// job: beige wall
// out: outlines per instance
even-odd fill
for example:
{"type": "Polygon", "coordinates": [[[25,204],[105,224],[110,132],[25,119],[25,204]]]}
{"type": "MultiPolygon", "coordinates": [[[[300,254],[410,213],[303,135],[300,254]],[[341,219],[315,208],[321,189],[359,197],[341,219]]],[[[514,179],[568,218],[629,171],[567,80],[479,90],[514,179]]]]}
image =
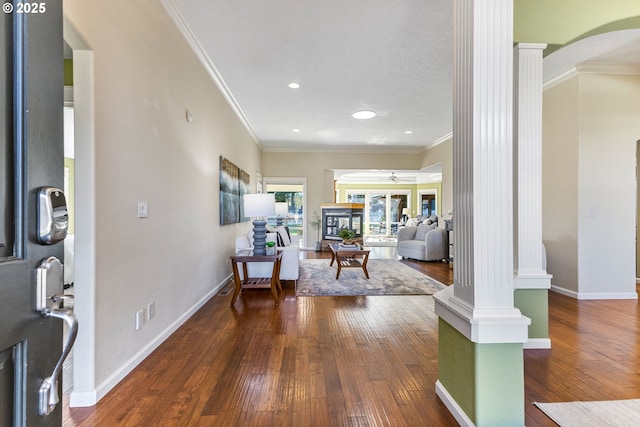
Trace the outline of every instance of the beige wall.
{"type": "Polygon", "coordinates": [[[578,95],[578,79],[574,78],[544,92],[543,97],[542,202],[543,241],[547,252],[547,271],[553,275],[552,284],[577,293],[578,287],[578,223],[577,219],[578,197],[578,157],[579,137],[578,120],[579,114],[578,95]]]}
{"type": "MultiPolygon", "coordinates": [[[[421,156],[414,153],[403,154],[381,153],[337,153],[325,152],[321,153],[307,152],[263,152],[262,170],[264,177],[307,177],[307,220],[314,211],[320,213],[320,203],[334,203],[334,178],[333,169],[419,169],[421,156]]],[[[307,241],[307,245],[313,244],[307,241]]],[[[308,235],[310,231],[304,234],[308,235]]]]}
{"type": "MultiPolygon", "coordinates": [[[[95,382],[99,395],[135,358],[217,286],[223,283],[231,271],[224,261],[233,251],[234,237],[249,229],[249,224],[219,226],[219,156],[224,156],[249,173],[255,188],[255,173],[260,168],[260,151],[230,108],[159,2],[154,0],[110,1],[64,0],[65,15],[95,53],[95,185],[97,216],[96,220],[95,335],[95,382]],[[135,331],[134,313],[154,301],[157,313],[141,330],[135,331]],[[137,219],[137,201],[147,201],[149,208],[149,219],[137,219]],[[184,119],[187,107],[194,116],[191,124],[184,119]]],[[[80,333],[87,333],[80,318],[80,333]]]]}
{"type": "Polygon", "coordinates": [[[436,165],[441,165],[442,171],[442,184],[441,215],[446,216],[453,207],[453,169],[452,138],[449,138],[434,147],[427,149],[422,160],[421,168],[424,168],[436,165]]]}
{"type": "Polygon", "coordinates": [[[579,298],[622,298],[635,296],[635,158],[636,142],[640,137],[640,76],[633,75],[580,74],[544,92],[543,107],[543,240],[547,249],[549,273],[553,274],[552,285],[579,298]]]}
{"type": "Polygon", "coordinates": [[[640,137],[640,76],[619,74],[580,74],[580,156],[578,217],[579,221],[579,293],[587,295],[596,293],[635,294],[636,178],[636,142],[640,137]]]}

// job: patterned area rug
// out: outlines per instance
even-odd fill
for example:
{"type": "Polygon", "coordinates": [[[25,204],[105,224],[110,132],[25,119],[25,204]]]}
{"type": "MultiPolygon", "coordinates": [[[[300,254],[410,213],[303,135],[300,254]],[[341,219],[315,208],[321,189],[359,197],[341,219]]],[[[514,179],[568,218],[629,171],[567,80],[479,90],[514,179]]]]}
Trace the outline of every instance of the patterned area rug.
{"type": "Polygon", "coordinates": [[[615,427],[634,427],[640,425],[640,399],[604,401],[583,402],[579,401],[573,402],[549,403],[541,403],[535,402],[534,404],[561,427],[600,427],[604,426],[615,427]]]}
{"type": "Polygon", "coordinates": [[[296,290],[297,296],[335,296],[388,295],[432,295],[447,286],[407,266],[396,260],[378,259],[369,259],[367,268],[371,279],[367,280],[361,268],[342,268],[339,280],[335,279],[337,269],[336,265],[329,267],[330,259],[305,259],[300,261],[300,274],[296,290]]]}

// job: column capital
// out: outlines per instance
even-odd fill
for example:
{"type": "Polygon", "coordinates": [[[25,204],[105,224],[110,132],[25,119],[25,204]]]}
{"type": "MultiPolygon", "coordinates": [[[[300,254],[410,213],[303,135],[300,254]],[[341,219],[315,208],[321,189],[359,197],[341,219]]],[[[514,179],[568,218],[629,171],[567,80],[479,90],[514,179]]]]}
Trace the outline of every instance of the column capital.
{"type": "Polygon", "coordinates": [[[530,49],[534,49],[543,50],[547,47],[547,44],[543,43],[525,43],[519,42],[521,43],[516,43],[514,47],[514,50],[530,49]]]}

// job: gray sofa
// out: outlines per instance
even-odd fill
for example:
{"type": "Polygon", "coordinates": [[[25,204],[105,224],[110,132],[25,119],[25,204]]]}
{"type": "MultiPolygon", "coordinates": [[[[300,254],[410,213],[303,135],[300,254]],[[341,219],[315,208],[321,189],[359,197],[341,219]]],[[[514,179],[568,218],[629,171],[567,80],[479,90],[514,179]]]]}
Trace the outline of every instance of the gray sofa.
{"type": "Polygon", "coordinates": [[[449,255],[448,238],[448,233],[443,229],[437,227],[437,223],[431,224],[421,224],[418,226],[408,226],[399,229],[397,241],[397,253],[404,258],[408,258],[426,261],[436,261],[448,259],[449,255]]]}

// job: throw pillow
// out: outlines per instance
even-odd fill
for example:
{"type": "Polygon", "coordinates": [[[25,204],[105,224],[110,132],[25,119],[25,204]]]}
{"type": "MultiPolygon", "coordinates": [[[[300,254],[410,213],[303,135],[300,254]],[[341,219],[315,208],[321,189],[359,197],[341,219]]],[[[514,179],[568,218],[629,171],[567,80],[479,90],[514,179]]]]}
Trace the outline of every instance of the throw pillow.
{"type": "Polygon", "coordinates": [[[415,237],[413,238],[416,240],[424,240],[428,232],[435,228],[435,224],[425,224],[423,223],[418,226],[415,237]]]}
{"type": "Polygon", "coordinates": [[[277,226],[276,228],[278,240],[278,246],[283,246],[281,247],[289,246],[291,245],[290,234],[289,236],[288,228],[284,226],[277,226]]]}
{"type": "Polygon", "coordinates": [[[411,218],[407,221],[406,226],[417,226],[419,223],[419,219],[417,218],[411,218]]]}

